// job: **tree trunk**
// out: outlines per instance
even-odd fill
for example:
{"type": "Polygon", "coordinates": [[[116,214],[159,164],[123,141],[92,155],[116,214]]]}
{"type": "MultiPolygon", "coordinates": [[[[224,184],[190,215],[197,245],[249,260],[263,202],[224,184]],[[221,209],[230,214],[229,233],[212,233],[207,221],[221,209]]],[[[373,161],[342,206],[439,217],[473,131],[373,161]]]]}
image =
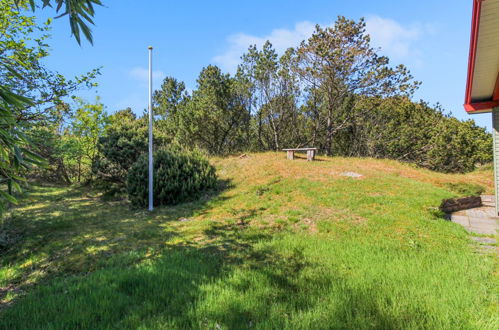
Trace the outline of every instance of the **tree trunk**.
{"type": "Polygon", "coordinates": [[[58,170],[57,170],[60,174],[60,178],[61,176],[64,180],[66,184],[71,184],[71,180],[67,172],[65,167],[63,159],[62,161],[61,159],[59,163],[58,170]]]}
{"type": "Polygon", "coordinates": [[[258,113],[258,140],[260,145],[260,149],[263,149],[262,134],[262,117],[261,108],[258,113]]]}
{"type": "Polygon", "coordinates": [[[270,113],[269,117],[268,115],[270,125],[272,130],[273,136],[274,150],[277,151],[279,150],[279,129],[277,125],[276,125],[272,115],[272,113],[270,113]]]}
{"type": "Polygon", "coordinates": [[[78,161],[78,173],[77,182],[80,183],[81,181],[81,158],[79,158],[78,161]]]}
{"type": "Polygon", "coordinates": [[[326,132],[326,148],[325,152],[327,156],[331,156],[332,154],[332,138],[333,132],[331,114],[331,110],[328,114],[326,132]]]}
{"type": "Polygon", "coordinates": [[[276,130],[274,130],[274,139],[275,151],[279,151],[280,147],[279,146],[279,141],[278,134],[276,130]]]}

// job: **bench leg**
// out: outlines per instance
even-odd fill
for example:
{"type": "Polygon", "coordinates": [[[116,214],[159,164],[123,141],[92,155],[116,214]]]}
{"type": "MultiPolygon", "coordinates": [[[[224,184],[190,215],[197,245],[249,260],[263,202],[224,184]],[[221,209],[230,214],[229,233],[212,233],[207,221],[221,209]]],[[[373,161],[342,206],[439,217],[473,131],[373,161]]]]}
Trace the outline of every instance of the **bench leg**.
{"type": "Polygon", "coordinates": [[[315,153],[314,155],[314,150],[307,150],[307,161],[313,161],[314,159],[315,153]]]}
{"type": "Polygon", "coordinates": [[[289,160],[293,160],[294,158],[294,151],[287,151],[287,159],[289,160]]]}

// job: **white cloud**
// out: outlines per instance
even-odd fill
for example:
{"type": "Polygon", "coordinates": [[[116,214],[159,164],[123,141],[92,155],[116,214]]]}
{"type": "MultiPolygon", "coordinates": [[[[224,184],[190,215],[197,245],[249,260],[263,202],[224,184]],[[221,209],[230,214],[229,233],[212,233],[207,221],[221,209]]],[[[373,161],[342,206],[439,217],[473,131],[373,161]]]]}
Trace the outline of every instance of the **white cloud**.
{"type": "MultiPolygon", "coordinates": [[[[147,84],[149,77],[149,70],[145,68],[141,67],[133,67],[129,72],[130,77],[131,77],[135,79],[142,83],[146,82],[147,84]]],[[[152,74],[153,78],[153,82],[156,86],[157,83],[161,83],[164,78],[165,78],[165,74],[161,71],[154,71],[154,69],[152,74]]]]}
{"type": "Polygon", "coordinates": [[[411,57],[416,60],[421,55],[421,51],[417,47],[417,42],[425,33],[430,32],[430,27],[419,24],[414,24],[410,26],[404,26],[396,21],[391,19],[384,18],[377,16],[369,16],[366,20],[366,29],[371,37],[372,45],[380,48],[383,53],[390,57],[398,60],[411,57]]]}
{"type": "Polygon", "coordinates": [[[114,108],[119,110],[128,108],[129,106],[136,114],[141,115],[143,110],[148,108],[148,97],[147,88],[142,88],[144,89],[143,93],[134,92],[126,95],[126,96],[114,105],[114,108]]]}
{"type": "MultiPolygon", "coordinates": [[[[432,29],[431,25],[414,24],[407,26],[401,24],[394,20],[373,15],[366,18],[366,26],[367,32],[371,35],[372,45],[375,47],[380,47],[382,52],[391,58],[397,61],[411,59],[416,63],[420,62],[421,51],[417,47],[418,40],[426,33],[432,33],[432,29]]],[[[296,23],[293,29],[277,29],[273,30],[267,35],[259,36],[241,33],[232,35],[227,38],[228,46],[224,52],[214,57],[213,61],[223,69],[230,72],[235,72],[237,66],[240,62],[241,55],[246,52],[249,46],[255,44],[260,47],[268,40],[272,43],[277,52],[281,54],[289,47],[295,47],[299,45],[301,41],[309,38],[315,29],[315,24],[308,21],[296,23]]],[[[330,23],[322,26],[330,26],[334,23],[330,23]]]]}
{"type": "MultiPolygon", "coordinates": [[[[132,85],[133,87],[132,91],[128,93],[113,106],[117,109],[123,109],[129,107],[137,114],[141,115],[143,110],[148,108],[148,92],[149,70],[143,67],[138,66],[124,72],[125,76],[130,78],[134,81],[132,85]]],[[[153,88],[158,89],[166,75],[162,70],[153,70],[152,77],[153,75],[153,88]]]]}
{"type": "Polygon", "coordinates": [[[272,30],[270,34],[263,36],[255,36],[242,33],[229,36],[228,41],[229,44],[227,50],[223,53],[214,57],[213,61],[221,67],[221,68],[230,72],[235,72],[237,66],[240,62],[241,55],[246,52],[249,46],[254,44],[260,47],[268,40],[270,41],[277,52],[281,54],[288,48],[298,46],[301,41],[308,38],[311,35],[315,28],[315,24],[307,21],[303,21],[296,24],[293,29],[278,29],[272,30]]]}

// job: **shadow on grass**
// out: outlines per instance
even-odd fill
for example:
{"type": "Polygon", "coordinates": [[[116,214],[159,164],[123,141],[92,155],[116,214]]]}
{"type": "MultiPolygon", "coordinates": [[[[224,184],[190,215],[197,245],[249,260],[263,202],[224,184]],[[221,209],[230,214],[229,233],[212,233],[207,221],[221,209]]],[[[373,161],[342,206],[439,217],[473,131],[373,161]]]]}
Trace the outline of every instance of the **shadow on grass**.
{"type": "Polygon", "coordinates": [[[38,287],[0,315],[0,329],[42,328],[77,328],[86,329],[109,328],[224,329],[277,328],[370,328],[394,329],[403,327],[405,323],[415,321],[424,327],[428,325],[420,322],[432,318],[423,310],[407,311],[406,319],[396,319],[379,306],[379,295],[383,292],[379,288],[366,286],[364,290],[350,286],[347,279],[337,272],[321,272],[321,265],[308,260],[299,245],[282,250],[272,243],[274,233],[258,231],[235,224],[214,224],[205,232],[212,243],[202,246],[191,244],[168,247],[155,257],[139,263],[128,264],[128,259],[135,259],[133,250],[115,257],[113,263],[108,263],[107,267],[88,274],[58,278],[38,287]]]}
{"type": "MultiPolygon", "coordinates": [[[[135,258],[128,258],[128,265],[134,264],[145,258],[149,258],[164,248],[164,243],[180,235],[169,227],[168,223],[191,217],[196,214],[205,212],[213,205],[224,201],[228,198],[220,195],[226,190],[231,188],[231,182],[227,180],[220,180],[216,188],[203,194],[199,200],[168,207],[157,208],[154,212],[132,209],[126,201],[104,201],[99,198],[87,187],[67,187],[46,185],[35,187],[27,193],[18,208],[13,209],[9,218],[0,223],[0,282],[0,310],[10,295],[28,291],[33,284],[44,283],[45,279],[52,279],[56,277],[89,273],[107,266],[106,260],[131,250],[138,251],[135,258]],[[1,276],[10,273],[5,277],[1,276]]],[[[13,302],[11,297],[8,304],[13,302]]]]}
{"type": "Polygon", "coordinates": [[[188,328],[194,325],[184,316],[188,312],[189,306],[199,293],[199,286],[204,282],[218,276],[220,258],[215,251],[194,249],[190,247],[180,247],[165,251],[165,254],[149,264],[132,267],[112,267],[100,270],[86,276],[76,276],[53,281],[46,286],[41,286],[9,308],[0,317],[0,329],[31,328],[34,324],[41,328],[49,326],[56,328],[128,328],[155,315],[165,315],[171,324],[188,328]]]}
{"type": "MultiPolygon", "coordinates": [[[[223,225],[215,224],[205,232],[214,242],[205,246],[196,246],[192,244],[179,245],[163,249],[159,255],[142,262],[137,262],[141,257],[141,253],[130,251],[116,256],[103,268],[88,274],[56,278],[40,286],[8,308],[0,316],[0,329],[11,329],[32,327],[75,328],[135,328],[144,324],[157,325],[168,328],[198,328],[202,322],[196,317],[195,304],[203,295],[202,285],[211,283],[227,275],[234,265],[243,264],[242,256],[248,252],[256,241],[270,238],[264,233],[247,233],[237,225],[223,225]]],[[[258,258],[265,257],[259,253],[258,258]]]]}
{"type": "Polygon", "coordinates": [[[288,273],[297,273],[301,260],[281,257],[270,248],[255,250],[254,244],[271,240],[272,233],[249,228],[248,223],[260,211],[251,209],[237,212],[230,223],[213,223],[202,230],[207,243],[202,244],[184,241],[165,248],[165,242],[182,236],[164,224],[205,212],[213,205],[228,199],[220,193],[231,185],[226,181],[216,193],[207,195],[200,201],[157,210],[153,213],[126,210],[126,204],[112,204],[90,197],[87,191],[81,189],[33,191],[37,199],[37,207],[15,215],[11,220],[24,225],[23,239],[3,252],[2,267],[18,264],[21,274],[2,294],[6,295],[14,290],[27,292],[0,313],[0,329],[30,328],[136,328],[142,325],[167,328],[201,328],[205,326],[216,326],[217,321],[231,326],[254,319],[254,314],[243,311],[219,318],[210,318],[211,312],[197,308],[197,303],[205,298],[211,284],[226,281],[237,268],[243,266],[262,273],[283,290],[297,291],[286,278],[288,273]],[[277,272],[271,269],[277,264],[277,272]]]}
{"type": "MultiPolygon", "coordinates": [[[[295,153],[294,158],[294,160],[303,160],[307,161],[307,157],[306,154],[299,154],[295,153]]],[[[327,159],[323,159],[315,157],[313,161],[316,162],[329,162],[332,160],[327,159]]]]}

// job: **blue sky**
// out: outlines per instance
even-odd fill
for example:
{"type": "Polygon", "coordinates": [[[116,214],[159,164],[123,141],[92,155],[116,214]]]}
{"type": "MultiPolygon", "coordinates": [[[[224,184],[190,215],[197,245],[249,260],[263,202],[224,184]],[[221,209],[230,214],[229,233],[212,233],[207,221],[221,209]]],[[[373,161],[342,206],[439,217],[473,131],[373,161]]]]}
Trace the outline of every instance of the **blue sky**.
{"type": "MultiPolygon", "coordinates": [[[[52,51],[46,62],[50,68],[71,76],[102,66],[102,76],[98,79],[99,87],[90,92],[80,94],[91,102],[97,93],[110,113],[129,106],[137,113],[141,113],[147,104],[147,45],[154,45],[154,83],[157,88],[164,76],[173,76],[185,82],[189,89],[194,89],[199,71],[208,64],[216,64],[229,73],[234,70],[242,53],[251,43],[261,44],[268,38],[279,51],[296,45],[310,34],[315,24],[331,25],[339,14],[354,19],[365,17],[375,46],[381,47],[382,53],[389,56],[393,65],[402,63],[408,66],[415,77],[423,83],[415,98],[425,100],[433,104],[437,102],[460,119],[469,119],[462,106],[464,98],[469,41],[472,0],[400,0],[317,1],[313,0],[303,1],[287,0],[222,1],[104,0],[105,6],[97,9],[94,28],[94,47],[86,42],[80,47],[70,36],[67,18],[56,19],[53,26],[52,51]]],[[[480,126],[490,127],[490,113],[472,116],[480,126]]],[[[49,10],[35,14],[44,18],[53,13],[49,10]]]]}

